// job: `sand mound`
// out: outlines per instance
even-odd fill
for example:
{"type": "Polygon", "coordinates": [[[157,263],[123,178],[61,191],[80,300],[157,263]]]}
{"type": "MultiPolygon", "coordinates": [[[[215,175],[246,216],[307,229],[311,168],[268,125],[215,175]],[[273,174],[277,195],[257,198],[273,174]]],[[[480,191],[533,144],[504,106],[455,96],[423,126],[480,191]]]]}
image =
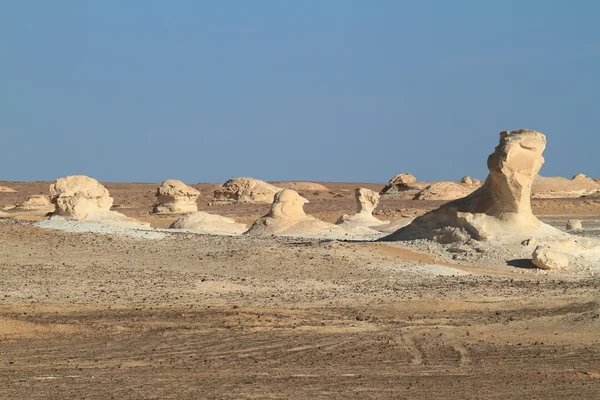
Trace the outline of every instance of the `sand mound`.
{"type": "Polygon", "coordinates": [[[289,189],[284,189],[276,194],[269,213],[265,216],[256,221],[246,233],[250,235],[264,236],[271,235],[312,235],[335,234],[342,236],[346,234],[345,230],[338,226],[321,221],[311,216],[305,214],[303,207],[308,201],[293,190],[289,189]]]}
{"type": "Polygon", "coordinates": [[[281,188],[288,189],[292,189],[296,191],[329,191],[329,189],[323,185],[318,183],[310,182],[274,182],[274,185],[281,188]]]}
{"type": "Polygon", "coordinates": [[[157,203],[154,207],[153,213],[162,214],[170,214],[196,212],[197,210],[197,205],[196,200],[200,193],[199,191],[189,186],[178,180],[165,180],[158,188],[156,193],[157,203]]]}
{"type": "Polygon", "coordinates": [[[263,181],[251,178],[241,177],[243,178],[234,178],[229,180],[222,185],[222,187],[214,191],[214,195],[215,199],[223,201],[243,202],[252,203],[272,203],[275,195],[281,188],[276,187],[263,181]]]}
{"type": "Polygon", "coordinates": [[[587,177],[583,174],[578,174],[570,180],[562,177],[542,177],[538,175],[534,181],[532,189],[532,196],[535,198],[574,198],[583,196],[594,195],[600,192],[600,184],[592,179],[587,177]]]}
{"type": "Polygon", "coordinates": [[[240,234],[244,232],[249,228],[244,224],[236,223],[233,219],[221,216],[198,211],[198,212],[191,213],[180,218],[171,224],[170,229],[186,229],[213,234],[240,234]]]}
{"type": "Polygon", "coordinates": [[[4,186],[0,186],[0,193],[14,193],[17,191],[9,187],[4,186]]]}

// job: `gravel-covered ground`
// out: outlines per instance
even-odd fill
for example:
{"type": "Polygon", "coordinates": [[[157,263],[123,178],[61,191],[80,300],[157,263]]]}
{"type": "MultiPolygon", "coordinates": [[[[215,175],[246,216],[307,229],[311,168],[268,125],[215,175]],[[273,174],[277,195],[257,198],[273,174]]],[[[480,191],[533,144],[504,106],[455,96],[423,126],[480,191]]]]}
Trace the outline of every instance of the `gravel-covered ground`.
{"type": "Polygon", "coordinates": [[[27,222],[4,219],[0,221],[0,398],[15,399],[81,398],[156,399],[174,398],[233,399],[247,398],[318,399],[414,398],[418,399],[515,398],[596,398],[600,396],[599,296],[600,279],[594,274],[540,274],[526,267],[466,262],[445,249],[433,249],[424,255],[420,244],[348,242],[286,238],[225,237],[189,234],[168,235],[160,239],[42,229],[27,222]]]}

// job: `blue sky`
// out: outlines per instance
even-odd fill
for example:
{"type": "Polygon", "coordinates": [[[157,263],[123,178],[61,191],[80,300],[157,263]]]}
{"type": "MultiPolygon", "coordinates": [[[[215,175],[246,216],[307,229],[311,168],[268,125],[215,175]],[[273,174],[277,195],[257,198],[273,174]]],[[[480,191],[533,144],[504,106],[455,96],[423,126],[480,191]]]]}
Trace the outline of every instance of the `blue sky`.
{"type": "Polygon", "coordinates": [[[103,181],[135,181],[158,182],[171,177],[189,183],[223,181],[234,176],[250,176],[266,180],[292,180],[384,182],[397,173],[411,172],[420,180],[457,180],[466,175],[486,177],[486,159],[497,143],[500,130],[527,128],[543,131],[549,138],[542,175],[571,176],[580,172],[600,178],[599,148],[600,40],[600,1],[383,1],[330,0],[326,1],[163,1],[3,0],[0,7],[0,180],[51,180],[71,174],[85,174],[103,181]]]}

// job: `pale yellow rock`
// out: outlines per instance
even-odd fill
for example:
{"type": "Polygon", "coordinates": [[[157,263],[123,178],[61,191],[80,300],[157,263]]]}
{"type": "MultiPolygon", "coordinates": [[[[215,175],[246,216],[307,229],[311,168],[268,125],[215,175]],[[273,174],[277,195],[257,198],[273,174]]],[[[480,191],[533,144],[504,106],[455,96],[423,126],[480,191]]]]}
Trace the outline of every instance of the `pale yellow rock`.
{"type": "Polygon", "coordinates": [[[473,181],[471,177],[470,176],[466,176],[461,179],[461,183],[469,185],[472,185],[473,183],[473,181]]]}
{"type": "Polygon", "coordinates": [[[54,215],[67,217],[75,219],[85,219],[90,213],[98,211],[109,211],[113,203],[113,199],[110,196],[108,190],[96,180],[87,176],[77,175],[58,179],[55,183],[50,185],[50,193],[51,201],[55,206],[55,211],[54,215]]]}
{"type": "Polygon", "coordinates": [[[342,236],[347,232],[344,229],[332,224],[321,221],[311,216],[306,215],[303,208],[304,204],[308,203],[308,200],[300,196],[296,191],[289,189],[284,189],[276,194],[270,210],[268,214],[256,221],[245,234],[260,236],[273,235],[313,235],[336,234],[342,236]]]}
{"type": "Polygon", "coordinates": [[[292,189],[298,191],[328,191],[329,189],[325,186],[321,184],[313,182],[303,182],[299,181],[297,182],[276,182],[273,184],[277,187],[285,189],[292,189]]]}
{"type": "Polygon", "coordinates": [[[249,228],[244,224],[236,223],[235,220],[219,215],[210,214],[205,212],[198,211],[186,215],[180,218],[171,224],[170,229],[188,229],[201,232],[215,234],[240,234],[244,232],[249,228]]]}
{"type": "Polygon", "coordinates": [[[542,245],[537,247],[534,251],[532,255],[532,261],[534,265],[541,269],[547,270],[556,269],[566,269],[569,265],[569,257],[565,254],[558,251],[553,250],[550,246],[542,245]]]}
{"type": "Polygon", "coordinates": [[[548,236],[563,234],[556,229],[540,222],[532,213],[530,199],[533,180],[544,162],[542,154],[546,145],[546,137],[540,132],[524,129],[515,131],[504,131],[500,133],[500,141],[494,152],[488,157],[489,176],[482,186],[466,197],[451,202],[416,219],[411,223],[383,240],[431,239],[441,241],[453,240],[461,237],[455,230],[461,230],[469,237],[479,240],[498,240],[502,239],[520,242],[529,237],[537,235],[548,236]]]}
{"type": "Polygon", "coordinates": [[[274,186],[263,181],[252,178],[240,177],[242,178],[234,178],[229,180],[222,185],[222,187],[214,191],[214,196],[216,200],[237,202],[258,203],[272,203],[275,195],[281,188],[274,186]]]}
{"type": "Polygon", "coordinates": [[[50,195],[51,201],[56,207],[51,219],[66,219],[83,220],[95,222],[107,221],[128,222],[143,225],[149,225],[128,217],[120,213],[109,210],[113,203],[113,199],[106,188],[95,179],[81,175],[77,175],[58,179],[55,183],[50,185],[50,195]]]}
{"type": "Polygon", "coordinates": [[[389,224],[389,221],[382,221],[373,216],[373,212],[379,203],[380,196],[377,192],[364,188],[357,188],[355,191],[355,199],[357,207],[357,213],[353,214],[346,214],[342,216],[337,220],[336,224],[346,229],[350,229],[359,227],[372,228],[376,229],[375,227],[387,224],[389,224]]]}
{"type": "Polygon", "coordinates": [[[417,182],[415,177],[409,173],[405,173],[394,176],[382,190],[380,194],[390,198],[404,198],[411,199],[420,191],[426,188],[431,183],[423,182],[417,182]]]}
{"type": "Polygon", "coordinates": [[[199,191],[189,186],[178,180],[174,180],[170,179],[163,182],[158,188],[156,194],[157,202],[153,209],[153,213],[162,214],[172,214],[196,212],[197,210],[197,205],[196,200],[200,193],[199,191]]]}
{"type": "Polygon", "coordinates": [[[442,182],[433,183],[422,190],[415,195],[414,200],[453,200],[467,196],[479,187],[473,184],[472,180],[469,180],[470,183],[442,182]]]}
{"type": "Polygon", "coordinates": [[[579,174],[570,179],[559,177],[547,177],[537,176],[533,183],[532,192],[532,197],[537,198],[577,198],[583,196],[587,196],[596,194],[600,192],[600,184],[594,180],[585,176],[584,174],[579,174]]]}
{"type": "Polygon", "coordinates": [[[575,219],[569,219],[566,226],[566,230],[582,229],[582,225],[581,220],[575,219]]]}
{"type": "Polygon", "coordinates": [[[17,191],[9,187],[4,186],[0,186],[0,193],[14,193],[17,191]]]}
{"type": "Polygon", "coordinates": [[[22,211],[45,212],[51,212],[55,210],[55,206],[51,203],[50,196],[46,195],[31,195],[21,202],[16,204],[13,210],[16,211],[22,211]]]}

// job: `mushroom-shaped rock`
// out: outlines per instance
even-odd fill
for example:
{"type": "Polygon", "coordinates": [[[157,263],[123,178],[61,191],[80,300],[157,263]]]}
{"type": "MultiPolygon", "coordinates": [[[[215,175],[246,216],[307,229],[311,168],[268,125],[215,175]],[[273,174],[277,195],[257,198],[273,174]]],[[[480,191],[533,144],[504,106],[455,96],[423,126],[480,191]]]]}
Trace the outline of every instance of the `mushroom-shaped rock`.
{"type": "Polygon", "coordinates": [[[342,216],[337,220],[336,224],[345,227],[361,226],[368,227],[372,227],[390,223],[387,221],[382,221],[373,216],[373,212],[379,203],[380,196],[377,192],[364,188],[357,188],[355,191],[355,200],[358,208],[358,212],[354,214],[346,214],[342,216]]]}
{"type": "Polygon", "coordinates": [[[504,131],[500,133],[500,141],[494,152],[488,157],[489,176],[482,186],[466,197],[452,201],[435,210],[415,219],[410,225],[400,229],[382,240],[398,240],[429,239],[442,241],[463,237],[457,234],[457,229],[475,240],[519,240],[519,242],[533,234],[550,235],[562,234],[559,230],[542,223],[532,214],[530,200],[532,183],[544,162],[542,153],[546,145],[546,138],[541,132],[525,129],[513,131],[504,131]]]}
{"type": "Polygon", "coordinates": [[[532,255],[532,261],[534,265],[541,269],[547,270],[554,269],[566,269],[569,265],[569,259],[568,255],[553,249],[549,246],[543,245],[539,245],[534,251],[532,255]]]}
{"type": "Polygon", "coordinates": [[[273,202],[269,213],[256,221],[246,233],[250,235],[264,236],[267,235],[311,235],[334,234],[344,235],[346,231],[338,226],[321,221],[311,216],[306,215],[303,208],[304,204],[308,203],[308,200],[300,196],[296,191],[289,189],[285,189],[275,194],[273,202]]]}
{"type": "Polygon", "coordinates": [[[50,196],[46,195],[32,195],[27,197],[23,202],[17,203],[13,209],[15,211],[38,212],[42,212],[46,213],[51,212],[55,210],[55,206],[51,203],[50,196]]]}
{"type": "Polygon", "coordinates": [[[236,223],[235,220],[219,215],[210,214],[205,212],[197,211],[183,216],[171,224],[170,229],[186,229],[213,234],[241,234],[247,230],[247,226],[244,224],[236,223]]]}
{"type": "Polygon", "coordinates": [[[159,214],[165,214],[188,213],[197,211],[197,205],[196,200],[200,193],[199,191],[189,186],[178,180],[174,180],[170,179],[163,182],[158,188],[156,193],[157,203],[154,207],[153,212],[159,214]]]}
{"type": "Polygon", "coordinates": [[[577,219],[569,219],[567,222],[566,226],[566,230],[569,230],[582,229],[582,225],[581,220],[577,219]]]}
{"type": "Polygon", "coordinates": [[[85,219],[91,214],[98,212],[108,212],[113,203],[113,199],[109,194],[108,190],[95,179],[81,175],[77,175],[64,178],[59,178],[55,183],[50,185],[50,193],[51,201],[55,206],[55,216],[61,216],[74,219],[85,219]]]}
{"type": "Polygon", "coordinates": [[[237,202],[258,203],[272,203],[275,195],[275,194],[282,189],[274,186],[263,181],[251,178],[242,177],[240,178],[234,178],[229,180],[222,185],[222,187],[214,191],[214,196],[216,200],[237,202]]]}
{"type": "Polygon", "coordinates": [[[453,200],[464,197],[468,195],[477,189],[477,185],[473,185],[472,180],[470,180],[471,183],[441,182],[433,183],[417,193],[413,199],[416,200],[453,200]]]}

